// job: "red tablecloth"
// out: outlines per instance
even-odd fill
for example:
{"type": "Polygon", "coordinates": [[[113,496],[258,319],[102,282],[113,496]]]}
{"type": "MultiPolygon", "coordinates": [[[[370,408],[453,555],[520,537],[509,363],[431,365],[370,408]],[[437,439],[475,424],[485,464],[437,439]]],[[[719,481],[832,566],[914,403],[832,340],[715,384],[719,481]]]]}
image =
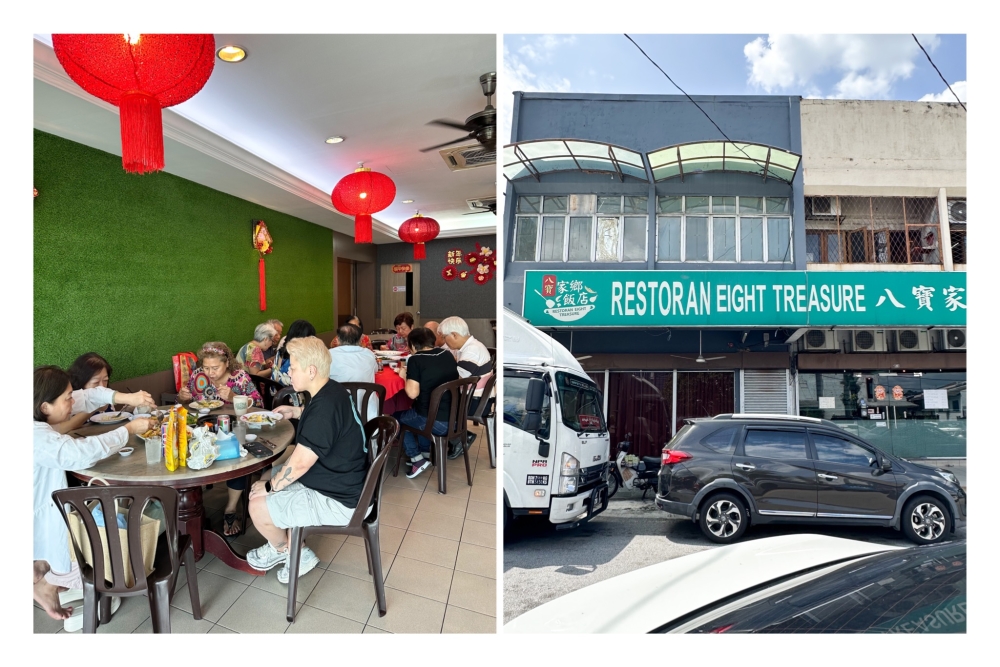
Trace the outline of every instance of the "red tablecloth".
{"type": "Polygon", "coordinates": [[[408,410],[412,405],[412,400],[404,392],[405,381],[393,370],[387,367],[379,371],[375,376],[375,382],[380,385],[386,388],[386,398],[383,407],[383,414],[391,415],[397,412],[408,410]]]}

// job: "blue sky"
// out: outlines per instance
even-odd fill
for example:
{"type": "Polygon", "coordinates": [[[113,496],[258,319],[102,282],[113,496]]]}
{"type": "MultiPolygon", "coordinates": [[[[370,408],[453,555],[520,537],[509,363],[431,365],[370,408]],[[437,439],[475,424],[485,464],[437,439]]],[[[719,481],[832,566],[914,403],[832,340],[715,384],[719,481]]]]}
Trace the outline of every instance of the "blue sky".
{"type": "MultiPolygon", "coordinates": [[[[878,99],[955,101],[910,35],[689,35],[630,35],[688,94],[773,94],[854,99],[878,99]]],[[[530,35],[508,34],[504,36],[503,75],[499,82],[505,123],[501,140],[508,141],[511,95],[513,90],[559,92],[679,94],[676,88],[622,35],[530,35]]],[[[917,35],[920,41],[957,94],[965,101],[966,61],[966,35],[917,35]]]]}

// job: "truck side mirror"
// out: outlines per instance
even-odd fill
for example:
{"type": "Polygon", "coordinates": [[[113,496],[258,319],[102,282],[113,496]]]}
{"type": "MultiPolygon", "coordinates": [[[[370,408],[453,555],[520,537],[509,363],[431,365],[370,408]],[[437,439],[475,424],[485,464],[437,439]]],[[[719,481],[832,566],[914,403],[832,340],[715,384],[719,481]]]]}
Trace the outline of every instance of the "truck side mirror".
{"type": "Polygon", "coordinates": [[[526,391],[525,410],[529,413],[540,413],[543,406],[545,394],[545,385],[544,381],[538,378],[529,379],[526,391]]]}

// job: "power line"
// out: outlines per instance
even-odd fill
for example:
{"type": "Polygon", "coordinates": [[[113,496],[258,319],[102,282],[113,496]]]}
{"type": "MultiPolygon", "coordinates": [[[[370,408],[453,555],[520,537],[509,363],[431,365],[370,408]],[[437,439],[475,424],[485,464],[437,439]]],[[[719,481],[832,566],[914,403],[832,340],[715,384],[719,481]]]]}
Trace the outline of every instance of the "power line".
{"type": "Polygon", "coordinates": [[[721,128],[698,103],[675,82],[628,34],[623,34],[678,90],[688,98],[688,100],[698,108],[728,142],[734,146],[749,159],[754,163],[761,167],[766,178],[767,172],[766,166],[762,164],[744,151],[741,147],[731,140],[725,132],[721,128]]]}
{"type": "Polygon", "coordinates": [[[910,33],[917,44],[941,79],[946,85],[948,89],[955,97],[961,107],[967,112],[967,109],[933,61],[928,53],[920,43],[915,34],[910,33]]]}

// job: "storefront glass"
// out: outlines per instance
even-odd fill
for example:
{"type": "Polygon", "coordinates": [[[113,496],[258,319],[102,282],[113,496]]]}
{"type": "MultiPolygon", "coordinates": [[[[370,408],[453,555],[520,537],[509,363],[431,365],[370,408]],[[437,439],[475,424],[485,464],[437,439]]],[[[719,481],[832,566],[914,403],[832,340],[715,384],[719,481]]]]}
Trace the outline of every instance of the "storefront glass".
{"type": "Polygon", "coordinates": [[[894,373],[875,371],[847,371],[843,372],[799,372],[799,402],[801,415],[828,419],[885,451],[903,458],[966,457],[967,405],[966,372],[928,372],[894,373]]]}

